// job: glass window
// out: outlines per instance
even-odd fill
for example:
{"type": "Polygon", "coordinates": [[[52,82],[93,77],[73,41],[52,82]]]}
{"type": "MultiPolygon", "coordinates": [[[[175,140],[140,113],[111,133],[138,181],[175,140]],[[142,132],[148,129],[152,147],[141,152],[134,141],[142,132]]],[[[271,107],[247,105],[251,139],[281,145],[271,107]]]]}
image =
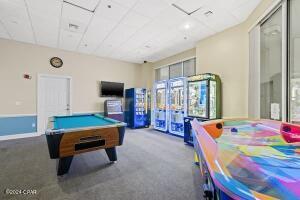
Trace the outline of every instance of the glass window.
{"type": "Polygon", "coordinates": [[[260,112],[261,118],[268,119],[281,120],[282,112],[282,48],[282,9],[280,8],[261,25],[261,58],[260,81],[260,112]]]}
{"type": "Polygon", "coordinates": [[[182,75],[182,62],[178,63],[175,64],[171,65],[170,66],[170,79],[180,77],[182,77],[183,73],[182,75]]]}
{"type": "Polygon", "coordinates": [[[187,77],[192,76],[196,74],[196,59],[194,58],[183,62],[183,66],[184,76],[187,77]]]}
{"type": "Polygon", "coordinates": [[[290,84],[289,82],[290,88],[290,108],[289,117],[291,122],[294,123],[300,123],[300,25],[299,21],[300,15],[300,1],[298,0],[289,0],[290,6],[290,56],[289,60],[290,68],[290,84]]]}
{"type": "Polygon", "coordinates": [[[169,79],[169,67],[162,67],[164,68],[159,68],[155,70],[155,73],[156,81],[167,80],[169,79]]]}
{"type": "Polygon", "coordinates": [[[192,76],[196,74],[196,59],[194,58],[181,62],[179,62],[175,64],[170,65],[165,67],[159,68],[155,70],[155,77],[156,81],[167,80],[174,78],[181,77],[185,77],[192,76]]]}

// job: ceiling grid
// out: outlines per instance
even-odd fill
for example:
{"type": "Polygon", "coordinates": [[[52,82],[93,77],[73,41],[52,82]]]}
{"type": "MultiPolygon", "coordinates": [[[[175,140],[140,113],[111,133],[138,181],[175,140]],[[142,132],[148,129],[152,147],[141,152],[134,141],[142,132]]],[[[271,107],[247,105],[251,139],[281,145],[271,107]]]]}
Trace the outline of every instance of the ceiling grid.
{"type": "Polygon", "coordinates": [[[148,0],[64,0],[38,0],[0,0],[0,38],[8,39],[88,54],[122,60],[137,63],[141,63],[145,60],[152,62],[159,60],[194,47],[198,41],[245,21],[261,0],[148,0]]]}

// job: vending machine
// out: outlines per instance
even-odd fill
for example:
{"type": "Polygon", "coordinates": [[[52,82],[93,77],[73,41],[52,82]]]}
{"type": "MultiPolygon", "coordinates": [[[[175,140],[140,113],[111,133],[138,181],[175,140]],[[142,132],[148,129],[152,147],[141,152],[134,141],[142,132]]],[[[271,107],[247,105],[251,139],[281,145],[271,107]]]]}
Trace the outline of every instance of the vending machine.
{"type": "Polygon", "coordinates": [[[187,100],[186,95],[187,97],[186,82],[186,78],[177,78],[169,80],[169,118],[169,133],[179,136],[183,137],[184,135],[184,119],[187,115],[187,100]]]}
{"type": "Polygon", "coordinates": [[[154,129],[165,132],[167,132],[168,128],[168,123],[167,119],[168,113],[168,82],[166,81],[160,81],[155,83],[153,91],[154,95],[153,102],[154,100],[154,129]]]}
{"type": "Polygon", "coordinates": [[[202,74],[194,76],[188,78],[187,83],[188,92],[187,95],[188,97],[187,102],[187,115],[189,116],[184,119],[184,141],[188,144],[193,144],[192,139],[191,127],[190,123],[195,117],[200,121],[204,121],[216,119],[221,119],[221,80],[219,76],[211,73],[205,73],[207,74],[202,74]]]}
{"type": "Polygon", "coordinates": [[[152,96],[151,90],[147,90],[147,99],[146,103],[147,113],[147,126],[149,127],[151,124],[151,111],[152,113],[151,108],[152,103],[151,100],[151,94],[152,96]]]}
{"type": "Polygon", "coordinates": [[[146,89],[140,88],[132,88],[130,89],[126,89],[125,94],[125,120],[127,124],[128,127],[133,128],[141,128],[148,127],[147,114],[147,94],[146,89]]]}

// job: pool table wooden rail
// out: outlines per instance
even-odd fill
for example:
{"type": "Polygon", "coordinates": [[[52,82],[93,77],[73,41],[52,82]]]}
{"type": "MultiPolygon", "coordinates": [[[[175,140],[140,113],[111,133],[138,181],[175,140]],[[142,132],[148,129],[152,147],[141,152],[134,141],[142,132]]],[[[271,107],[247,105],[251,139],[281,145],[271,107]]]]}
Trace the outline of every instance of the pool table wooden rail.
{"type": "Polygon", "coordinates": [[[109,148],[120,145],[119,144],[119,133],[117,128],[111,128],[113,129],[105,128],[101,129],[87,130],[77,131],[72,134],[66,134],[61,138],[59,153],[60,157],[64,157],[96,150],[109,148]],[[98,141],[103,141],[103,143],[98,146],[99,145],[89,147],[84,149],[76,150],[76,145],[81,144],[92,144],[97,142],[98,141]]]}
{"type": "Polygon", "coordinates": [[[74,155],[102,149],[105,149],[106,153],[108,157],[111,162],[116,162],[117,160],[116,146],[119,146],[123,144],[124,137],[125,133],[126,123],[120,122],[115,122],[111,125],[97,126],[80,128],[76,129],[75,128],[69,129],[55,129],[54,122],[55,124],[54,118],[50,118],[46,132],[46,137],[49,151],[50,159],[59,159],[58,167],[57,171],[57,175],[63,175],[67,173],[69,169],[74,155]]]}

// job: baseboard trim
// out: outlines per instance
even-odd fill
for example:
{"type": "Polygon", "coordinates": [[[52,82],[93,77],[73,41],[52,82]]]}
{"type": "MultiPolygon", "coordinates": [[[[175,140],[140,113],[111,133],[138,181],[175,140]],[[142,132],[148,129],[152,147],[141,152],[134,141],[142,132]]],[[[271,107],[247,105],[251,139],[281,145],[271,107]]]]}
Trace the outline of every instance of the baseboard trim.
{"type": "Polygon", "coordinates": [[[0,136],[0,141],[10,140],[15,139],[27,138],[31,137],[35,137],[40,136],[37,132],[33,133],[26,133],[22,134],[8,135],[0,136]]]}

